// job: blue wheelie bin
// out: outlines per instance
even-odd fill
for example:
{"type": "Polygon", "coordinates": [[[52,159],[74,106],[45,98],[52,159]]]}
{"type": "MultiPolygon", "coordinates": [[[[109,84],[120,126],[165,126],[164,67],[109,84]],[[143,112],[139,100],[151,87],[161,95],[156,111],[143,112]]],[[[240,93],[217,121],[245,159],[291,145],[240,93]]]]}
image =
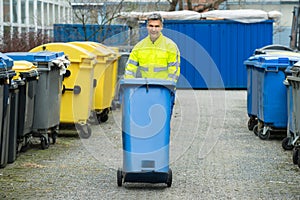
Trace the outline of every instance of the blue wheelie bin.
{"type": "Polygon", "coordinates": [[[272,56],[279,57],[288,57],[290,62],[289,61],[289,66],[294,66],[292,65],[300,60],[300,54],[295,52],[288,47],[280,45],[269,45],[261,48],[254,51],[254,55],[248,58],[244,63],[246,67],[247,73],[247,112],[249,117],[248,124],[248,129],[253,130],[256,135],[258,134],[258,127],[257,122],[258,122],[257,118],[258,112],[258,78],[260,73],[260,69],[256,68],[255,65],[260,65],[259,60],[260,57],[272,56]]]}
{"type": "Polygon", "coordinates": [[[246,65],[247,75],[247,112],[249,117],[248,124],[248,129],[252,131],[257,124],[258,104],[258,93],[257,86],[258,88],[257,82],[257,78],[258,76],[256,75],[257,71],[255,67],[255,65],[258,65],[258,56],[253,56],[244,62],[245,67],[246,65]]]}
{"type": "Polygon", "coordinates": [[[117,180],[118,186],[122,186],[123,182],[165,183],[170,187],[172,183],[172,172],[169,166],[169,153],[170,131],[170,124],[175,86],[175,82],[162,80],[137,78],[138,79],[122,79],[120,82],[120,86],[122,97],[122,130],[123,152],[123,168],[119,168],[117,171],[117,180]]]}
{"type": "Polygon", "coordinates": [[[258,136],[262,139],[269,139],[271,131],[281,131],[286,130],[287,126],[287,97],[286,86],[282,83],[285,79],[285,71],[288,66],[290,66],[290,61],[288,57],[280,56],[265,56],[261,55],[258,59],[257,65],[255,65],[257,78],[257,87],[258,95],[257,93],[258,103],[258,112],[257,116],[258,120],[258,136]]]}

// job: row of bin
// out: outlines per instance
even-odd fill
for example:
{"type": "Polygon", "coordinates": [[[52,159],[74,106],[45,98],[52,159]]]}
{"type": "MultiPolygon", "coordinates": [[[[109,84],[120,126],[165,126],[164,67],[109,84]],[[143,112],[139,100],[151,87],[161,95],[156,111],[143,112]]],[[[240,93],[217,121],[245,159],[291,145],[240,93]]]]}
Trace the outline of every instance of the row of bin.
{"type": "Polygon", "coordinates": [[[299,136],[300,134],[300,79],[300,53],[295,52],[287,47],[275,45],[271,45],[262,48],[255,51],[254,55],[247,59],[244,63],[247,69],[247,112],[249,117],[248,124],[248,129],[254,132],[255,135],[264,140],[269,139],[271,134],[286,132],[286,136],[282,141],[282,147],[286,150],[293,150],[293,163],[298,165],[300,168],[300,152],[299,154],[300,144],[299,136]]]}
{"type": "Polygon", "coordinates": [[[5,167],[7,163],[11,163],[15,160],[18,151],[27,150],[31,137],[39,137],[41,141],[41,149],[49,148],[50,138],[54,144],[60,127],[64,124],[70,124],[75,125],[80,137],[85,138],[89,138],[91,134],[90,124],[104,122],[108,119],[108,114],[113,102],[116,93],[120,55],[118,48],[108,47],[96,42],[71,42],[69,43],[49,43],[34,48],[28,52],[11,52],[0,55],[0,103],[4,105],[0,108],[0,126],[1,130],[0,145],[0,167],[5,167]]]}

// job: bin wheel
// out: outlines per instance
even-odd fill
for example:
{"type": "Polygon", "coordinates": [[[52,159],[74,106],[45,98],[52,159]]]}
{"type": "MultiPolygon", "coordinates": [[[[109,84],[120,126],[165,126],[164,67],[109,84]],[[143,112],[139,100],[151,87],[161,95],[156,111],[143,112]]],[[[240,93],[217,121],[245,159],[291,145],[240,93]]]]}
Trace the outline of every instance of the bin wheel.
{"type": "Polygon", "coordinates": [[[248,124],[248,130],[252,131],[254,129],[255,125],[257,125],[258,122],[257,119],[256,119],[252,117],[250,119],[249,117],[248,124]]]}
{"type": "Polygon", "coordinates": [[[59,135],[55,132],[53,132],[52,135],[52,144],[55,144],[56,143],[57,135],[59,135]]]}
{"type": "Polygon", "coordinates": [[[259,138],[263,140],[268,140],[270,136],[270,130],[268,130],[264,131],[264,128],[263,128],[259,130],[258,133],[259,138]]]}
{"type": "Polygon", "coordinates": [[[297,162],[299,169],[300,167],[300,159],[299,148],[297,148],[297,152],[298,158],[297,162]]]}
{"type": "Polygon", "coordinates": [[[298,164],[298,159],[299,149],[298,148],[294,148],[293,152],[292,161],[293,159],[293,164],[296,164],[294,165],[298,164]]]}
{"type": "Polygon", "coordinates": [[[254,125],[253,129],[253,133],[257,136],[258,136],[258,125],[256,125],[258,124],[254,125]]]}
{"type": "Polygon", "coordinates": [[[20,152],[26,152],[30,147],[30,138],[27,136],[24,137],[24,142],[25,144],[21,146],[20,152]]]}
{"type": "Polygon", "coordinates": [[[48,140],[44,137],[42,137],[40,138],[41,142],[41,147],[44,151],[44,149],[48,149],[49,147],[49,140],[48,140]]]}
{"type": "Polygon", "coordinates": [[[83,125],[77,125],[76,127],[79,132],[79,134],[80,138],[87,139],[91,136],[91,131],[92,133],[90,126],[87,124],[83,125]]]}
{"type": "Polygon", "coordinates": [[[117,184],[120,188],[122,186],[122,182],[123,174],[122,170],[119,168],[117,171],[117,184]]]}
{"type": "Polygon", "coordinates": [[[108,114],[104,113],[100,113],[102,114],[97,115],[97,119],[99,123],[104,122],[106,122],[108,119],[108,114]]]}
{"type": "Polygon", "coordinates": [[[285,150],[292,150],[294,146],[291,144],[290,143],[290,139],[291,138],[287,137],[283,139],[282,142],[282,148],[285,150]]]}
{"type": "Polygon", "coordinates": [[[166,181],[167,187],[171,187],[172,183],[172,171],[170,168],[168,171],[168,176],[166,181]]]}

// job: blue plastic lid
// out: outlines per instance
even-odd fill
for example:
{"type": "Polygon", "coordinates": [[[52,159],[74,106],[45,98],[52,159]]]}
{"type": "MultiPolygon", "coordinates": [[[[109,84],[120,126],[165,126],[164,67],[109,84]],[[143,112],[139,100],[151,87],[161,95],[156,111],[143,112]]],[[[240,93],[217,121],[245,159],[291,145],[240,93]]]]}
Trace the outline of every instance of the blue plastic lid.
{"type": "Polygon", "coordinates": [[[0,53],[0,68],[1,68],[0,70],[4,68],[8,69],[12,68],[12,67],[14,63],[13,64],[13,59],[12,59],[6,55],[2,53],[0,53]]]}
{"type": "Polygon", "coordinates": [[[14,60],[25,60],[31,62],[50,62],[58,57],[60,57],[64,55],[64,52],[54,52],[46,51],[43,51],[39,52],[14,52],[4,53],[8,56],[14,60]]]}
{"type": "Polygon", "coordinates": [[[265,56],[263,57],[259,57],[258,62],[266,64],[283,64],[288,65],[289,63],[289,58],[287,57],[279,57],[269,56],[265,56]]]}
{"type": "Polygon", "coordinates": [[[176,83],[174,81],[159,79],[140,78],[139,78],[132,78],[128,79],[121,79],[120,81],[120,85],[123,86],[127,85],[128,86],[132,85],[136,86],[149,85],[158,85],[170,88],[172,88],[176,86],[176,83]]]}

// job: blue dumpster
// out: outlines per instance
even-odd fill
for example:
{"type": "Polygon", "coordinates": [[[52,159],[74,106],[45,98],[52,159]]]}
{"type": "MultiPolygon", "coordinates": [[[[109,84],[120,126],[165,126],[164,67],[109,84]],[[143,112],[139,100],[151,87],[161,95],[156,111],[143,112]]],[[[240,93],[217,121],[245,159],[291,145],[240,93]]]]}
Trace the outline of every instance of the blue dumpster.
{"type": "Polygon", "coordinates": [[[123,169],[118,169],[117,176],[118,186],[122,186],[122,182],[166,183],[169,188],[172,182],[172,172],[169,166],[169,152],[170,130],[170,124],[173,101],[175,85],[175,83],[171,81],[137,78],[139,79],[124,79],[120,81],[120,85],[122,97],[122,129],[123,151],[123,169]]]}

